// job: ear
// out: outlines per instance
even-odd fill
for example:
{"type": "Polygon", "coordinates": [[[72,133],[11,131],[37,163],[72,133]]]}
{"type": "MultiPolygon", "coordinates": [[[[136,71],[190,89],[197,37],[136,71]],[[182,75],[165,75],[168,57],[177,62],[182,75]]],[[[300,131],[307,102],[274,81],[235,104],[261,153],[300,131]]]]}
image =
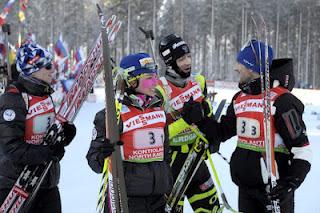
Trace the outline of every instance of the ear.
{"type": "Polygon", "coordinates": [[[134,80],[133,80],[129,83],[130,85],[128,86],[134,89],[138,87],[138,80],[136,79],[134,80]]]}

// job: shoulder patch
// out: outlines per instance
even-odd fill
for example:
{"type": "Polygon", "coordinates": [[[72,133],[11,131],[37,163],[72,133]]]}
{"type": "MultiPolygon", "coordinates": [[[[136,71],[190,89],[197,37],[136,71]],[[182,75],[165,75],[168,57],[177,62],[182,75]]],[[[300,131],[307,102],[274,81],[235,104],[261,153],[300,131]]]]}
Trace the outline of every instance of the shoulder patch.
{"type": "Polygon", "coordinates": [[[97,136],[97,131],[95,127],[94,127],[92,131],[92,140],[95,140],[97,136]]]}
{"type": "Polygon", "coordinates": [[[6,121],[11,121],[15,119],[16,115],[15,111],[11,109],[8,109],[4,111],[3,115],[3,119],[6,121]]]}

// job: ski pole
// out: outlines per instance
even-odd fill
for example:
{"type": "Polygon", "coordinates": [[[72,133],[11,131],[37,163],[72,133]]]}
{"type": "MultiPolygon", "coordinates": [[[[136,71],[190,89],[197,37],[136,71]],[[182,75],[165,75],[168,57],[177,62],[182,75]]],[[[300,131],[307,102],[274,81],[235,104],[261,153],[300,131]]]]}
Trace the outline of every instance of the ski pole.
{"type": "Polygon", "coordinates": [[[228,202],[224,192],[221,185],[220,179],[219,179],[217,171],[214,165],[213,161],[211,157],[211,155],[208,149],[207,149],[206,153],[214,176],[215,180],[217,184],[217,186],[221,195],[221,196],[223,203],[224,207],[230,211],[234,213],[240,213],[240,212],[233,209],[228,202]]]}
{"type": "Polygon", "coordinates": [[[149,39],[149,44],[152,52],[152,56],[156,64],[157,64],[155,58],[155,54],[153,44],[154,39],[154,35],[152,30],[145,30],[141,27],[139,27],[139,29],[145,36],[148,41],[149,39]]]}

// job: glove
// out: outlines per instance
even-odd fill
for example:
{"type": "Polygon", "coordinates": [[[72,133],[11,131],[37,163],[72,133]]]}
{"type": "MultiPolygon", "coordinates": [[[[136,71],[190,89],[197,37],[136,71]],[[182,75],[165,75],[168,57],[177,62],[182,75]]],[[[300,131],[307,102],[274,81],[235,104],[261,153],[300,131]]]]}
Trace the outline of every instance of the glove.
{"type": "MultiPolygon", "coordinates": [[[[97,150],[98,152],[97,159],[100,165],[104,165],[104,159],[112,155],[113,152],[115,151],[114,144],[111,144],[110,140],[106,138],[105,137],[102,141],[101,139],[101,146],[97,148],[99,150],[97,150]]],[[[121,141],[119,141],[115,144],[119,145],[123,145],[123,142],[121,141]]]]}
{"type": "Polygon", "coordinates": [[[67,122],[63,122],[65,123],[62,123],[60,129],[56,123],[55,123],[49,128],[44,138],[44,142],[47,144],[51,145],[52,144],[59,144],[61,143],[65,145],[66,146],[70,144],[76,133],[76,128],[74,125],[67,122]]]}
{"type": "Polygon", "coordinates": [[[63,142],[65,146],[68,146],[69,145],[75,136],[76,134],[76,129],[75,125],[71,123],[66,122],[62,124],[63,128],[63,137],[64,135],[63,142]]]}
{"type": "Polygon", "coordinates": [[[181,113],[182,117],[189,125],[195,123],[195,124],[199,122],[204,118],[204,114],[203,109],[201,103],[197,102],[194,101],[192,96],[189,101],[184,103],[183,109],[181,113]]]}
{"type": "Polygon", "coordinates": [[[57,143],[53,145],[50,145],[49,147],[51,151],[51,157],[50,155],[51,160],[56,161],[54,162],[59,162],[63,157],[65,152],[64,145],[63,143],[57,143]]]}
{"type": "Polygon", "coordinates": [[[275,200],[279,199],[281,204],[286,202],[292,195],[292,194],[296,188],[297,189],[300,184],[301,184],[301,180],[298,178],[288,177],[283,180],[280,179],[277,184],[276,187],[272,188],[268,196],[271,200],[275,200]]]}

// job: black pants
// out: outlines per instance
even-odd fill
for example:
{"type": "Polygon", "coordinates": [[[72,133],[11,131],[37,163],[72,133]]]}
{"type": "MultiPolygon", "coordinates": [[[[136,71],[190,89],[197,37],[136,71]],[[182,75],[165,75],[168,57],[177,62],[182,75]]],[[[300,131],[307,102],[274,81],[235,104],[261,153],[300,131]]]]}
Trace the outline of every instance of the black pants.
{"type": "MultiPolygon", "coordinates": [[[[186,195],[193,210],[195,211],[197,210],[201,212],[201,209],[205,210],[209,210],[213,212],[219,212],[220,206],[217,191],[214,184],[207,166],[205,162],[202,162],[198,169],[198,170],[191,181],[185,194],[186,195]]],[[[185,161],[188,154],[178,153],[172,165],[172,170],[174,181],[175,181],[185,161]]]]}
{"type": "MultiPolygon", "coordinates": [[[[49,189],[40,189],[35,198],[28,211],[26,212],[31,213],[61,213],[61,203],[60,194],[57,186],[53,188],[49,189]]],[[[3,205],[2,204],[9,193],[11,189],[3,189],[1,190],[0,191],[0,205],[3,205]]]]}
{"type": "Polygon", "coordinates": [[[158,195],[160,196],[141,197],[128,197],[128,201],[129,211],[131,213],[164,213],[165,211],[165,203],[164,196],[158,195]]]}
{"type": "MultiPolygon", "coordinates": [[[[265,213],[272,212],[267,210],[267,206],[270,205],[270,201],[268,200],[266,192],[264,188],[247,188],[239,187],[239,198],[238,202],[239,206],[239,211],[245,213],[265,213]]],[[[293,192],[287,196],[290,196],[286,203],[282,203],[280,205],[281,213],[294,213],[294,194],[293,192]]]]}

